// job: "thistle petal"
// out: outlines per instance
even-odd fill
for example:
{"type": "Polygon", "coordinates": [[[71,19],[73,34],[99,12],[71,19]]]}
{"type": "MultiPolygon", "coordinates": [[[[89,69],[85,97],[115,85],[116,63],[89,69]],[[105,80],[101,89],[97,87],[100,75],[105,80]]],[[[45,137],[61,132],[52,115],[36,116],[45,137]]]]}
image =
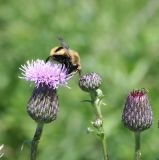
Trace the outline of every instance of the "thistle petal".
{"type": "Polygon", "coordinates": [[[39,60],[33,61],[33,59],[30,63],[30,61],[25,62],[27,63],[23,65],[20,68],[21,72],[22,70],[22,75],[20,78],[24,79],[28,81],[32,81],[35,82],[36,87],[38,87],[41,85],[47,85],[52,88],[56,89],[57,88],[61,85],[67,85],[67,80],[72,77],[69,77],[68,79],[67,73],[67,69],[64,67],[62,67],[62,64],[52,63],[54,62],[49,62],[45,63],[45,61],[41,60],[37,59],[39,60]]]}

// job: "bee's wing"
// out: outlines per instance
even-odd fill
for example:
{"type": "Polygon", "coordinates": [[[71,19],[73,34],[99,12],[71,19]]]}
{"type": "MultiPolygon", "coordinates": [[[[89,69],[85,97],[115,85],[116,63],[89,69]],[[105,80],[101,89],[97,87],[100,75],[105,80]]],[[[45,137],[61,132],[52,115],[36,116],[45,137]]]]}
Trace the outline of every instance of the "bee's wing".
{"type": "Polygon", "coordinates": [[[70,50],[69,46],[64,40],[61,36],[58,36],[58,40],[59,40],[61,45],[65,51],[68,57],[69,56],[70,58],[69,52],[69,48],[70,50]]]}

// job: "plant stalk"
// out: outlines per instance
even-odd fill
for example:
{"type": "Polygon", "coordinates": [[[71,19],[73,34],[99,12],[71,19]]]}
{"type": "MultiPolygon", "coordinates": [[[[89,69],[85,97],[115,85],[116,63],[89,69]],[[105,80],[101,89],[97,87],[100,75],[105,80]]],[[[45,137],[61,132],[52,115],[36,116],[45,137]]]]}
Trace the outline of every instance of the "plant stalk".
{"type": "Polygon", "coordinates": [[[107,149],[106,144],[106,137],[104,131],[103,123],[103,119],[101,111],[101,98],[97,91],[95,92],[90,92],[92,105],[94,109],[96,116],[96,118],[100,119],[102,121],[102,125],[101,126],[97,128],[99,137],[100,137],[103,151],[104,159],[105,160],[109,160],[107,149]]]}
{"type": "Polygon", "coordinates": [[[36,160],[38,145],[38,144],[40,140],[40,138],[42,134],[44,124],[42,123],[37,123],[37,127],[33,138],[31,144],[31,149],[30,160],[36,160]]]}
{"type": "Polygon", "coordinates": [[[103,152],[104,156],[104,160],[109,160],[108,153],[107,153],[106,140],[105,134],[104,133],[102,137],[101,135],[101,140],[103,152]]]}
{"type": "Polygon", "coordinates": [[[140,143],[140,132],[136,132],[134,133],[135,135],[135,160],[141,160],[141,156],[140,143]]]}

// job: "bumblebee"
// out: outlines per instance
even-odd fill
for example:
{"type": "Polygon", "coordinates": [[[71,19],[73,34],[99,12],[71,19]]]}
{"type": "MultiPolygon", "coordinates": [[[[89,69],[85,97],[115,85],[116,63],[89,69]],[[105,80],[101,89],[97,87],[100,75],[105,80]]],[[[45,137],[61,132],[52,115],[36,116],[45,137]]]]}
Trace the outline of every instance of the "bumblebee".
{"type": "Polygon", "coordinates": [[[46,62],[51,59],[56,61],[60,63],[66,67],[67,69],[67,74],[74,74],[78,72],[80,76],[81,72],[81,67],[79,54],[75,51],[70,49],[68,45],[63,39],[63,38],[59,37],[61,38],[58,38],[60,42],[61,46],[55,47],[51,49],[50,55],[46,60],[46,62]]]}

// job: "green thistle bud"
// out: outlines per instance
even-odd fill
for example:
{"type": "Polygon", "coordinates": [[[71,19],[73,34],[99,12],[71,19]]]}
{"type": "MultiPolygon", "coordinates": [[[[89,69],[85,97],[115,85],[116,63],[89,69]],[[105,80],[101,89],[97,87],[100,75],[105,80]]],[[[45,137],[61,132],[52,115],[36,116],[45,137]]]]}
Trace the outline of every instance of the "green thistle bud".
{"type": "Polygon", "coordinates": [[[153,116],[151,108],[147,94],[145,90],[144,89],[142,90],[134,90],[128,94],[128,96],[125,105],[122,117],[122,120],[125,126],[131,130],[134,131],[142,131],[149,128],[152,124],[153,116]]]}
{"type": "Polygon", "coordinates": [[[95,128],[99,128],[103,125],[103,121],[99,118],[97,118],[94,123],[93,121],[92,124],[95,128]]]}
{"type": "Polygon", "coordinates": [[[99,88],[102,82],[102,80],[101,76],[94,72],[90,73],[88,73],[81,76],[79,80],[79,87],[84,91],[89,92],[95,90],[99,88]]]}
{"type": "Polygon", "coordinates": [[[49,86],[45,85],[41,85],[37,88],[36,86],[34,89],[31,97],[28,103],[27,109],[28,113],[31,117],[33,119],[37,122],[49,123],[50,122],[56,119],[57,114],[59,105],[58,101],[58,97],[56,93],[56,89],[50,88],[49,86]]]}

